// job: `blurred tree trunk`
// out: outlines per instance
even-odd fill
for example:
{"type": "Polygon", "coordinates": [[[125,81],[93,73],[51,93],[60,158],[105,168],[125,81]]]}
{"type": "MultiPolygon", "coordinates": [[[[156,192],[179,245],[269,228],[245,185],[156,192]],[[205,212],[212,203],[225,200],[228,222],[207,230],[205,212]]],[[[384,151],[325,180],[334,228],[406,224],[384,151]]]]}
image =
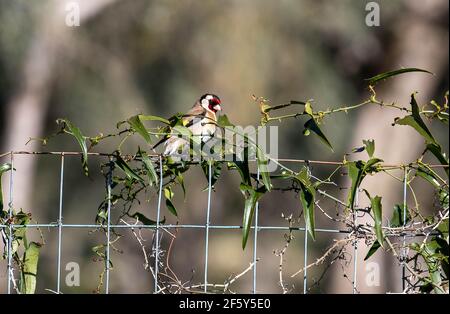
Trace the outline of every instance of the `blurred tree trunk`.
{"type": "MultiPolygon", "coordinates": [[[[436,2],[412,1],[408,3],[409,11],[399,15],[394,33],[395,39],[394,44],[385,51],[385,56],[393,56],[392,61],[385,65],[386,70],[404,67],[416,67],[426,69],[434,73],[435,77],[425,74],[407,74],[380,85],[377,89],[378,99],[383,100],[387,103],[394,101],[401,106],[409,107],[411,92],[418,91],[417,99],[421,105],[432,99],[440,81],[445,74],[448,62],[448,49],[439,46],[449,35],[439,27],[429,23],[429,19],[434,19],[439,12],[445,13],[445,2],[436,2]],[[408,64],[408,60],[415,60],[416,64],[408,64]]],[[[354,136],[350,143],[352,147],[362,146],[362,139],[375,139],[376,145],[375,155],[390,164],[406,164],[410,161],[414,161],[424,148],[423,139],[411,128],[399,126],[389,127],[395,117],[404,115],[404,113],[386,108],[382,109],[378,105],[362,110],[353,132],[354,136]]],[[[376,253],[367,263],[363,260],[369,248],[360,240],[357,264],[357,288],[362,293],[368,293],[401,292],[401,271],[398,263],[389,257],[391,253],[382,254],[376,253]],[[366,266],[368,262],[376,262],[380,267],[380,287],[367,287],[365,279],[367,275],[366,266]]],[[[402,184],[388,176],[379,174],[373,181],[368,177],[361,187],[368,190],[371,194],[383,196],[383,219],[390,218],[394,204],[402,204],[403,194],[403,188],[402,184]]],[[[334,283],[331,292],[343,292],[337,274],[334,277],[334,283]]],[[[358,221],[359,224],[374,223],[367,215],[358,221]]],[[[360,205],[367,206],[367,202],[362,192],[360,205]]]]}
{"type": "MultiPolygon", "coordinates": [[[[32,41],[28,54],[23,63],[22,80],[15,94],[7,105],[6,112],[7,119],[2,151],[18,151],[22,150],[35,151],[39,149],[38,143],[33,141],[24,146],[30,137],[42,137],[47,114],[52,85],[55,78],[55,68],[63,55],[65,49],[70,49],[70,42],[74,40],[70,32],[76,30],[66,25],[66,1],[51,0],[39,5],[43,7],[36,24],[36,34],[32,41]]],[[[34,180],[35,158],[28,156],[15,158],[15,167],[21,173],[27,175],[18,176],[14,183],[15,191],[14,206],[32,210],[30,205],[34,180]]],[[[89,19],[101,12],[106,6],[115,2],[117,0],[99,0],[95,1],[79,0],[80,16],[81,25],[89,19]]]]}

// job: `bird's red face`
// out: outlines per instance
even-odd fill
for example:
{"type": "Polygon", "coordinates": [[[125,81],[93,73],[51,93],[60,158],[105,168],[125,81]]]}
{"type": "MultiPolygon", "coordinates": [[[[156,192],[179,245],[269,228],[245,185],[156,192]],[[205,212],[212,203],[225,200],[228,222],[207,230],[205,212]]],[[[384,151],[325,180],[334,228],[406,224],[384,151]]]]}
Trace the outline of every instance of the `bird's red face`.
{"type": "Polygon", "coordinates": [[[221,103],[221,101],[219,97],[213,94],[205,94],[200,98],[200,102],[202,106],[206,109],[213,111],[215,113],[222,110],[221,103]]]}

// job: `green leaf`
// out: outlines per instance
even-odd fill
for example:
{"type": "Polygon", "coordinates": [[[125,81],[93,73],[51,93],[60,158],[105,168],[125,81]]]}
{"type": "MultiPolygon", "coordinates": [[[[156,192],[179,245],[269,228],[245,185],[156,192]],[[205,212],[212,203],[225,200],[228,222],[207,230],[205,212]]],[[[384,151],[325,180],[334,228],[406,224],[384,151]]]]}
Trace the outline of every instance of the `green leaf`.
{"type": "MultiPolygon", "coordinates": [[[[214,188],[215,185],[221,174],[222,168],[222,163],[220,162],[213,162],[212,167],[211,187],[214,188]]],[[[207,181],[209,181],[209,167],[207,162],[203,162],[205,163],[202,163],[202,169],[205,175],[207,181]]],[[[204,191],[208,190],[208,186],[203,189],[203,191],[204,191]]]]}
{"type": "Polygon", "coordinates": [[[71,135],[75,138],[79,145],[81,149],[82,153],[82,164],[83,170],[85,175],[88,176],[88,151],[87,147],[86,138],[82,133],[80,129],[74,125],[67,119],[58,119],[57,122],[58,124],[63,123],[63,131],[71,135]]]}
{"type": "Polygon", "coordinates": [[[407,207],[406,208],[406,221],[404,221],[405,212],[405,208],[403,204],[402,205],[396,204],[393,211],[393,215],[390,221],[390,226],[394,228],[399,227],[401,227],[405,225],[411,220],[411,216],[407,207]]]}
{"type": "MultiPolygon", "coordinates": [[[[144,215],[141,213],[137,212],[130,216],[132,217],[139,220],[141,222],[145,225],[156,225],[157,223],[157,222],[148,218],[144,215]]],[[[165,217],[163,220],[158,223],[160,224],[164,224],[165,222],[165,217]]]]}
{"type": "Polygon", "coordinates": [[[158,175],[157,174],[153,163],[149,157],[148,156],[146,152],[142,151],[141,152],[140,148],[138,153],[142,158],[143,164],[145,169],[146,169],[147,174],[149,183],[150,186],[157,185],[158,185],[159,179],[158,175]]]}
{"type": "Polygon", "coordinates": [[[365,145],[365,148],[370,158],[372,158],[375,150],[375,142],[372,138],[371,140],[363,140],[363,144],[365,145]]]}
{"type": "Polygon", "coordinates": [[[304,125],[305,129],[313,132],[317,135],[319,136],[319,137],[322,141],[324,143],[332,150],[330,151],[334,151],[332,146],[330,142],[328,140],[325,135],[321,130],[316,121],[314,118],[310,118],[304,125]]]}
{"type": "Polygon", "coordinates": [[[433,73],[429,72],[429,71],[417,68],[403,68],[405,69],[401,69],[387,72],[379,74],[366,80],[368,80],[370,85],[374,86],[373,85],[378,82],[397,75],[410,72],[423,72],[428,73],[433,75],[433,73]]]}
{"type": "Polygon", "coordinates": [[[428,151],[432,153],[439,161],[442,165],[445,165],[448,166],[443,169],[446,171],[447,176],[449,176],[449,161],[448,156],[447,158],[443,152],[442,154],[442,148],[437,144],[429,143],[428,145],[427,143],[426,151],[428,151]]]}
{"type": "Polygon", "coordinates": [[[363,169],[365,165],[366,164],[362,161],[358,161],[354,162],[348,162],[347,165],[348,170],[348,174],[352,182],[351,181],[351,186],[348,197],[347,205],[351,210],[353,213],[354,209],[354,204],[355,196],[360,184],[361,184],[363,177],[363,169]]]}
{"type": "Polygon", "coordinates": [[[41,244],[35,242],[31,242],[24,253],[23,260],[23,270],[21,279],[21,293],[26,294],[34,294],[36,287],[36,280],[38,263],[41,244]]]}
{"type": "Polygon", "coordinates": [[[141,119],[142,115],[137,115],[128,119],[127,121],[130,125],[134,132],[135,132],[141,135],[145,140],[148,144],[151,144],[151,139],[149,134],[147,130],[143,124],[141,119]]]}
{"type": "Polygon", "coordinates": [[[378,172],[378,167],[377,169],[376,165],[384,160],[377,158],[372,158],[366,162],[363,168],[363,174],[365,175],[369,173],[378,172]]]}
{"type": "Polygon", "coordinates": [[[371,207],[374,218],[375,226],[375,232],[377,237],[377,241],[379,242],[381,246],[383,246],[384,238],[384,236],[382,228],[382,206],[381,202],[382,198],[380,196],[370,197],[370,196],[366,190],[366,193],[370,199],[371,203],[371,207]]]}
{"type": "Polygon", "coordinates": [[[384,161],[378,158],[372,158],[366,162],[363,161],[347,162],[348,173],[350,178],[352,182],[348,197],[347,205],[353,212],[354,208],[354,202],[357,191],[363,180],[368,173],[378,172],[377,164],[384,161]]]}
{"type": "Polygon", "coordinates": [[[307,227],[307,229],[312,239],[315,240],[315,228],[314,205],[314,190],[305,186],[301,185],[300,197],[302,205],[304,211],[305,223],[307,227]]]}
{"type": "Polygon", "coordinates": [[[3,200],[2,189],[2,184],[1,179],[3,174],[6,172],[11,170],[11,164],[7,163],[0,165],[0,215],[3,210],[4,206],[3,200]]]}
{"type": "Polygon", "coordinates": [[[424,167],[425,166],[420,165],[419,166],[416,172],[416,176],[422,177],[424,179],[434,186],[435,188],[439,188],[441,185],[438,180],[437,177],[436,173],[432,170],[424,167]]]}
{"type": "MultiPolygon", "coordinates": [[[[449,193],[448,189],[440,189],[439,194],[439,201],[440,205],[444,208],[448,208],[449,206],[449,193]]],[[[448,224],[448,219],[447,222],[448,224]]]]}
{"type": "Polygon", "coordinates": [[[263,183],[267,190],[268,191],[272,190],[271,189],[271,184],[270,175],[268,171],[267,164],[268,166],[268,159],[259,147],[256,147],[257,163],[260,175],[262,179],[263,183]]]}
{"type": "Polygon", "coordinates": [[[313,111],[312,106],[310,102],[306,102],[304,112],[305,113],[311,116],[312,118],[313,114],[313,111]]]}
{"type": "Polygon", "coordinates": [[[299,184],[301,189],[299,195],[303,210],[305,222],[306,227],[311,238],[315,240],[315,210],[314,212],[315,204],[315,193],[316,191],[310,181],[307,168],[305,166],[298,174],[295,178],[299,184]]]}
{"type": "Polygon", "coordinates": [[[178,214],[176,209],[174,205],[173,204],[172,199],[174,195],[174,194],[171,188],[170,187],[166,187],[165,189],[164,187],[164,194],[166,201],[166,206],[170,213],[171,213],[175,216],[178,217],[178,214]]]}
{"type": "Polygon", "coordinates": [[[241,177],[242,182],[243,184],[251,186],[251,179],[249,170],[248,157],[248,147],[244,148],[243,156],[238,157],[237,155],[234,155],[232,159],[236,161],[229,162],[229,165],[231,165],[230,169],[237,169],[241,177]]]}
{"type": "Polygon", "coordinates": [[[411,95],[411,100],[412,114],[400,119],[395,119],[395,124],[402,125],[406,125],[410,126],[416,130],[422,137],[424,137],[427,142],[433,144],[438,145],[428,128],[420,116],[419,109],[418,105],[415,99],[414,94],[411,95]]]}
{"type": "Polygon", "coordinates": [[[219,116],[217,121],[217,125],[221,127],[230,127],[234,126],[234,124],[230,122],[230,121],[227,115],[222,115],[220,116],[219,116]]]}
{"type": "Polygon", "coordinates": [[[253,218],[256,205],[257,202],[266,191],[264,186],[256,190],[253,189],[253,187],[243,184],[240,185],[241,190],[246,196],[244,208],[243,221],[243,229],[242,248],[245,249],[248,238],[249,232],[250,231],[253,218]]]}
{"type": "Polygon", "coordinates": [[[142,121],[158,121],[168,125],[170,125],[170,121],[161,117],[150,115],[139,115],[139,120],[142,121]]]}
{"type": "Polygon", "coordinates": [[[375,240],[373,244],[370,248],[366,256],[365,255],[364,261],[368,260],[381,246],[379,242],[377,241],[379,240],[375,240]]]}
{"type": "Polygon", "coordinates": [[[115,160],[114,162],[116,166],[124,172],[129,180],[135,180],[143,183],[145,182],[143,178],[136,173],[122,158],[119,154],[116,154],[115,156],[115,160]]]}

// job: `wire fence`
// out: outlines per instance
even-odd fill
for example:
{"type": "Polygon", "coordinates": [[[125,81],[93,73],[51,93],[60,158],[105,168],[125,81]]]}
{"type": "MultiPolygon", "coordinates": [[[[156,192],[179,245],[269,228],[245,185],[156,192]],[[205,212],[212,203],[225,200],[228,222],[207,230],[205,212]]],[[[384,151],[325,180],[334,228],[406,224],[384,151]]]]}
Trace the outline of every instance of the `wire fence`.
{"type": "MultiPolygon", "coordinates": [[[[56,276],[57,280],[54,292],[61,293],[62,257],[62,241],[65,229],[81,229],[102,228],[106,229],[105,272],[104,293],[110,293],[110,287],[111,233],[113,229],[146,229],[153,230],[155,239],[153,246],[154,256],[154,262],[152,270],[154,281],[153,292],[157,293],[162,291],[159,280],[161,229],[193,229],[204,230],[205,246],[204,250],[203,265],[204,276],[202,286],[205,293],[210,285],[208,274],[209,257],[210,253],[209,241],[210,237],[210,230],[231,230],[242,229],[242,225],[217,225],[211,224],[211,213],[213,205],[212,193],[212,171],[209,163],[207,197],[207,204],[204,224],[161,224],[161,216],[163,189],[163,160],[160,155],[158,159],[159,178],[156,219],[155,225],[141,224],[111,224],[111,205],[112,182],[114,167],[111,154],[89,153],[90,156],[95,156],[109,162],[109,171],[106,176],[107,206],[107,217],[105,225],[97,224],[64,224],[64,194],[65,172],[65,161],[68,156],[80,156],[80,152],[11,152],[0,155],[0,157],[8,157],[13,170],[16,155],[55,155],[60,158],[59,177],[59,199],[58,220],[53,223],[30,223],[25,225],[5,224],[0,225],[0,230],[8,233],[7,250],[7,294],[13,293],[13,277],[12,251],[14,228],[53,228],[57,230],[56,276]]],[[[258,236],[261,232],[276,231],[292,231],[304,233],[303,252],[303,262],[306,267],[311,260],[309,253],[310,245],[307,234],[307,227],[295,226],[275,226],[259,224],[259,201],[255,208],[254,223],[252,227],[253,232],[252,261],[252,293],[258,293],[258,278],[257,274],[258,260],[258,236]]],[[[358,292],[358,241],[353,241],[353,268],[351,281],[353,294],[358,292]]],[[[8,213],[10,220],[13,216],[14,200],[14,171],[9,172],[9,188],[7,189],[9,194],[8,213]]],[[[407,165],[404,169],[403,186],[403,223],[406,224],[407,180],[408,168],[407,165]]],[[[343,228],[325,228],[317,227],[314,232],[326,234],[350,234],[351,230],[343,228]]],[[[314,161],[287,159],[278,159],[279,162],[297,162],[309,164],[336,165],[341,165],[342,162],[314,161]]],[[[303,294],[308,292],[308,269],[306,268],[303,275],[303,294]]],[[[403,289],[407,283],[405,266],[401,266],[403,274],[401,278],[403,289]]],[[[355,209],[359,206],[359,194],[357,191],[355,201],[355,209]]],[[[358,217],[355,211],[353,217],[356,226],[358,217]]],[[[406,242],[406,235],[402,235],[402,239],[406,242]]],[[[438,165],[431,165],[431,167],[438,167],[438,165]]],[[[258,170],[257,177],[261,176],[258,170]]]]}

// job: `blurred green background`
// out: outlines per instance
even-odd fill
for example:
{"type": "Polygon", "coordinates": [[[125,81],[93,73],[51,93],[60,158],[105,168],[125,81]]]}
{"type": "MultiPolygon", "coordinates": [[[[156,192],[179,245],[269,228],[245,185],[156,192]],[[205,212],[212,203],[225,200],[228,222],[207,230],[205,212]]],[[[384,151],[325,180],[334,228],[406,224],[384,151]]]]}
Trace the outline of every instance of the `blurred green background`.
{"type": "MultiPolygon", "coordinates": [[[[259,123],[259,109],[250,96],[263,96],[275,104],[293,100],[314,99],[314,106],[321,109],[356,103],[367,98],[368,93],[364,79],[382,72],[403,67],[419,67],[433,72],[434,76],[418,73],[406,74],[379,85],[379,98],[408,106],[411,92],[418,91],[418,100],[422,105],[433,99],[441,103],[449,84],[448,57],[448,0],[414,0],[376,1],[380,6],[380,27],[368,27],[365,23],[367,1],[247,0],[194,1],[104,0],[55,1],[0,0],[0,151],[22,150],[35,151],[44,150],[69,151],[78,150],[75,142],[67,137],[56,138],[45,148],[35,142],[25,145],[30,137],[43,137],[55,131],[55,118],[66,117],[90,135],[113,132],[117,122],[139,113],[169,116],[178,111],[187,111],[200,95],[209,92],[220,95],[225,112],[233,123],[245,126],[259,123]],[[70,2],[78,2],[81,18],[79,27],[66,26],[66,4],[70,2]]],[[[284,158],[339,160],[363,139],[375,138],[377,146],[377,155],[389,163],[410,162],[424,149],[421,138],[406,127],[392,127],[391,122],[401,113],[386,109],[371,107],[345,114],[338,114],[326,119],[323,129],[336,150],[332,154],[317,138],[301,136],[304,121],[295,119],[283,122],[279,132],[279,155],[284,158]]],[[[58,209],[59,158],[21,156],[16,159],[14,206],[31,212],[39,223],[56,222],[58,209]]],[[[97,207],[104,196],[103,177],[97,172],[90,180],[82,176],[79,158],[68,158],[66,164],[64,219],[65,223],[93,223],[97,207]]],[[[151,274],[144,270],[142,252],[131,233],[123,232],[124,236],[116,245],[122,252],[114,252],[111,292],[152,292],[151,274]]],[[[95,288],[102,265],[92,261],[91,247],[104,240],[101,234],[72,229],[63,232],[63,265],[73,260],[81,265],[81,287],[62,287],[65,293],[92,292],[95,288]]],[[[252,256],[251,245],[243,252],[240,245],[240,231],[211,231],[210,281],[219,283],[247,268],[252,256]]],[[[180,230],[171,261],[181,278],[198,282],[203,279],[204,231],[180,230]]],[[[212,223],[240,225],[242,216],[242,200],[236,175],[225,173],[213,195],[212,223]]],[[[283,232],[262,232],[259,237],[258,292],[281,293],[278,283],[278,258],[272,252],[284,246],[283,232]]],[[[187,174],[188,197],[177,201],[181,223],[204,223],[206,203],[205,180],[198,168],[187,174]]],[[[286,225],[280,213],[299,215],[301,206],[295,196],[280,194],[263,198],[261,205],[261,225],[286,225]]],[[[56,230],[41,230],[47,242],[43,249],[39,266],[38,293],[56,287],[56,230]]],[[[321,283],[312,292],[351,293],[351,265],[336,262],[321,283]]],[[[361,292],[398,291],[399,271],[381,252],[376,254],[383,273],[381,287],[364,287],[364,264],[360,261],[361,292]]],[[[285,258],[287,284],[295,286],[292,292],[302,292],[302,276],[292,279],[288,276],[303,266],[303,234],[298,233],[285,258]]],[[[401,198],[401,186],[387,178],[383,181],[367,182],[367,187],[384,196],[386,209],[401,198]]],[[[311,262],[332,242],[332,235],[322,234],[311,245],[311,262]]],[[[441,126],[430,126],[448,153],[448,129],[441,126]]],[[[149,195],[148,200],[138,207],[152,218],[155,214],[156,195],[149,195]]],[[[246,293],[251,291],[250,272],[236,283],[235,290],[246,293]]],[[[0,293],[6,290],[6,261],[0,261],[0,293]]],[[[434,196],[430,190],[423,189],[420,194],[426,211],[434,196]]],[[[107,141],[95,150],[109,153],[118,142],[107,141]]],[[[310,272],[310,284],[319,278],[324,265],[310,272]]],[[[133,153],[140,142],[130,141],[127,150],[133,153]]],[[[328,173],[329,168],[317,167],[313,170],[318,175],[328,173]]],[[[100,160],[92,160],[91,169],[98,169],[100,160]]],[[[330,224],[322,216],[317,223],[330,224]]],[[[152,238],[149,232],[146,236],[149,246],[152,238]]]]}

